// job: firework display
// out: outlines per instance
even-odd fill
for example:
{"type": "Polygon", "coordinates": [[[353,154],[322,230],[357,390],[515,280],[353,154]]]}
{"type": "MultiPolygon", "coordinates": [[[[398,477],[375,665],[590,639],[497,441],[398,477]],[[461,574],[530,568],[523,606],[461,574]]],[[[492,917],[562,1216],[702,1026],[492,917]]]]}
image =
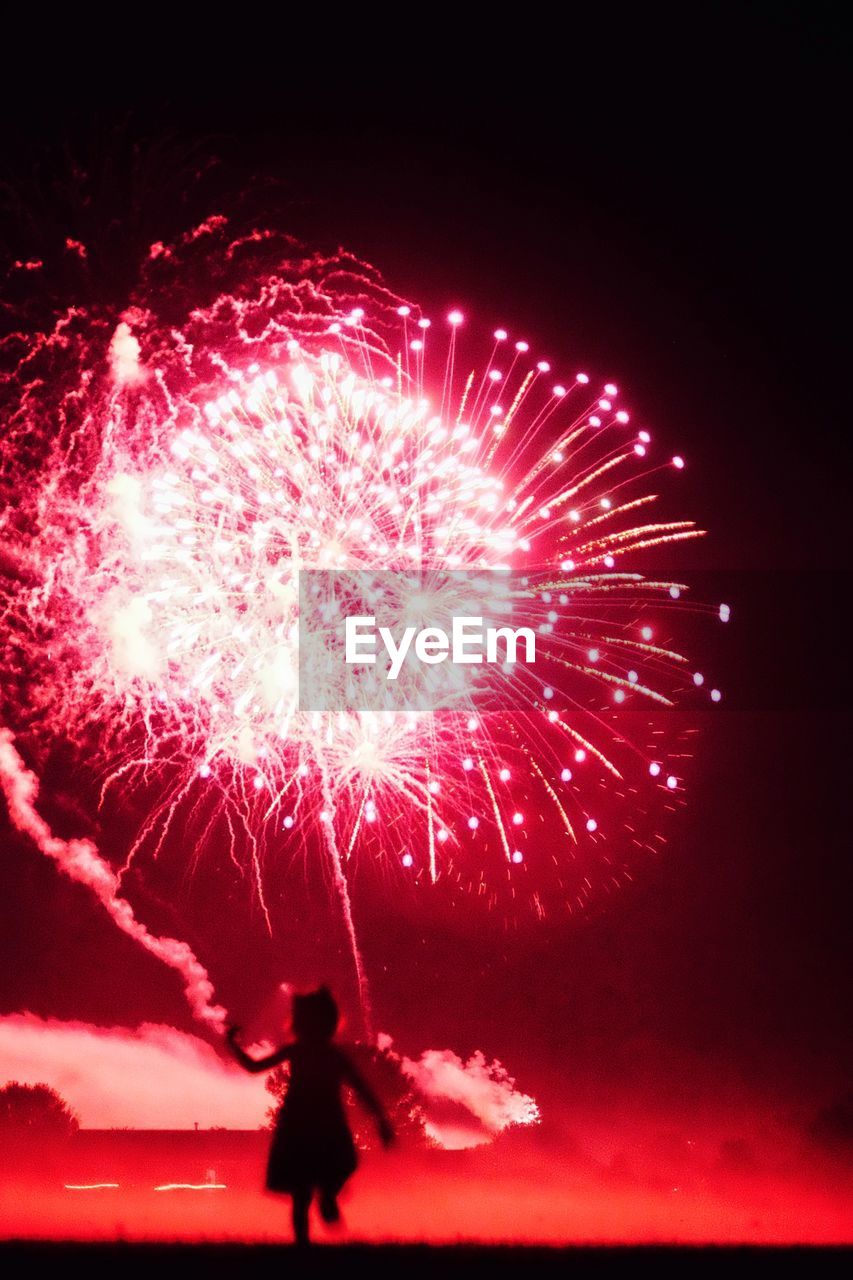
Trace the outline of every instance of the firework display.
{"type": "MultiPolygon", "coordinates": [[[[385,876],[471,888],[493,905],[508,897],[544,914],[558,900],[570,911],[583,907],[598,880],[617,882],[633,848],[655,847],[657,811],[669,807],[683,786],[682,755],[669,754],[656,717],[683,699],[721,700],[673,639],[687,584],[643,568],[656,547],[701,536],[691,521],[656,516],[657,491],[684,467],[684,459],[662,450],[615,384],[566,364],[541,360],[524,337],[499,328],[484,341],[475,322],[456,310],[433,318],[389,292],[376,272],[349,257],[307,255],[271,234],[232,239],[224,220],[215,218],[174,245],[152,245],[138,288],[120,315],[69,309],[48,330],[22,329],[4,339],[2,476],[7,498],[2,533],[5,654],[15,680],[7,695],[2,771],[13,817],[37,842],[144,932],[119,894],[127,867],[159,853],[175,828],[191,829],[195,847],[224,838],[236,863],[251,868],[253,891],[272,930],[265,885],[295,849],[327,862],[342,906],[366,1001],[351,901],[351,870],[375,863],[385,876]],[[312,708],[299,701],[300,575],[308,571],[419,574],[424,618],[450,611],[453,574],[510,573],[537,640],[537,665],[500,668],[497,699],[483,712],[470,685],[434,709],[312,708]],[[48,849],[50,832],[36,833],[35,780],[22,763],[12,738],[35,755],[59,739],[98,762],[102,797],[157,779],[159,792],[116,871],[82,840],[89,871],[97,860],[104,875],[80,874],[80,850],[48,849]],[[558,838],[542,853],[541,831],[554,828],[558,838]]],[[[173,940],[154,940],[168,963],[185,964],[173,940]]]]}

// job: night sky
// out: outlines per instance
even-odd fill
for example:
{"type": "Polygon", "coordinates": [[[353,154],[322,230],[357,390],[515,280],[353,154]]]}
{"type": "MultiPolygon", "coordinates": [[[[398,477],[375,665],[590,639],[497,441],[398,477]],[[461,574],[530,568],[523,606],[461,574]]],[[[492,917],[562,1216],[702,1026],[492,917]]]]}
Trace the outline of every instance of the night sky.
{"type": "MultiPolygon", "coordinates": [[[[730,627],[707,627],[702,662],[719,676],[726,702],[698,715],[699,743],[686,806],[672,824],[666,856],[636,869],[635,883],[580,917],[506,927],[464,903],[439,913],[411,895],[355,898],[379,1023],[413,1050],[435,1043],[496,1054],[543,1097],[591,1097],[600,1078],[631,1079],[641,1059],[660,1083],[679,1076],[684,1064],[804,1103],[839,1095],[849,1060],[849,677],[846,447],[850,429],[846,377],[842,110],[849,53],[835,20],[814,7],[748,5],[671,26],[658,19],[572,21],[573,40],[553,39],[541,17],[514,15],[496,43],[429,29],[416,61],[405,47],[348,51],[348,33],[279,32],[267,43],[260,17],[242,37],[208,31],[187,49],[151,33],[106,58],[34,58],[31,75],[3,86],[1,250],[6,259],[37,253],[61,233],[93,245],[92,290],[119,309],[138,248],[226,205],[247,219],[263,211],[313,245],[343,244],[381,269],[392,288],[436,311],[458,305],[488,327],[507,322],[545,353],[578,355],[624,386],[655,430],[688,458],[678,505],[711,533],[675,558],[734,608],[730,627]]],[[[131,1026],[144,1019],[191,1027],[176,978],[119,935],[92,902],[4,826],[0,878],[0,1010],[131,1026]]],[[[348,973],[346,950],[327,897],[294,874],[280,888],[300,905],[276,939],[265,939],[257,910],[222,867],[161,882],[179,912],[138,884],[132,892],[146,919],[187,932],[229,1008],[245,1020],[284,976],[304,982],[348,973]]],[[[107,839],[121,845],[121,816],[107,839]]],[[[85,821],[85,785],[74,820],[85,821]]]]}

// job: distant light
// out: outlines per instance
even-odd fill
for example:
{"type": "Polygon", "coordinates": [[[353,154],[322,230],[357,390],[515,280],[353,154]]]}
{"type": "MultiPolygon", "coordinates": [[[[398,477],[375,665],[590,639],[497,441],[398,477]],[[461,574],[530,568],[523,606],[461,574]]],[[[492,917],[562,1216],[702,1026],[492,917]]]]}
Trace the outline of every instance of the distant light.
{"type": "Polygon", "coordinates": [[[546,686],[543,690],[543,697],[547,700],[553,699],[554,695],[554,691],[552,687],[546,686]]]}
{"type": "Polygon", "coordinates": [[[287,815],[283,820],[283,827],[288,830],[292,829],[294,825],[295,821],[293,816],[287,815]]]}
{"type": "Polygon", "coordinates": [[[462,766],[464,770],[469,771],[474,768],[474,760],[470,757],[465,757],[462,762],[462,766]]]}
{"type": "Polygon", "coordinates": [[[560,777],[563,782],[570,782],[572,779],[572,771],[568,768],[563,768],[560,777]]]}
{"type": "Polygon", "coordinates": [[[627,424],[630,420],[630,416],[625,410],[621,410],[616,413],[616,420],[621,424],[627,424]]]}
{"type": "Polygon", "coordinates": [[[476,830],[479,825],[479,820],[476,816],[472,816],[468,818],[468,827],[472,830],[476,830]]]}
{"type": "Polygon", "coordinates": [[[673,465],[678,469],[683,469],[685,465],[684,459],[679,455],[675,455],[672,460],[673,465]]]}
{"type": "Polygon", "coordinates": [[[594,663],[599,661],[600,657],[600,650],[596,648],[591,648],[588,652],[588,660],[594,663]]]}
{"type": "Polygon", "coordinates": [[[572,571],[575,567],[575,563],[570,558],[561,562],[560,568],[565,571],[572,571]]]}
{"type": "Polygon", "coordinates": [[[397,308],[397,314],[402,317],[406,317],[410,315],[411,311],[411,307],[404,305],[397,308]]]}
{"type": "Polygon", "coordinates": [[[212,770],[209,764],[205,763],[199,767],[199,776],[203,778],[207,778],[211,776],[212,770]]]}
{"type": "Polygon", "coordinates": [[[520,812],[515,812],[512,817],[512,821],[514,825],[518,826],[523,824],[524,820],[523,814],[520,812]]]}
{"type": "Polygon", "coordinates": [[[652,628],[648,626],[644,626],[641,630],[641,635],[644,640],[649,641],[653,638],[653,632],[652,628]]]}
{"type": "Polygon", "coordinates": [[[562,384],[558,384],[553,387],[553,394],[558,397],[563,398],[567,393],[566,389],[562,384]]]}
{"type": "Polygon", "coordinates": [[[715,688],[711,690],[710,696],[712,701],[716,703],[720,702],[722,698],[722,692],[718,689],[715,688]]]}
{"type": "Polygon", "coordinates": [[[515,344],[516,350],[521,353],[526,353],[529,349],[529,344],[524,341],[520,341],[515,344]]]}
{"type": "Polygon", "coordinates": [[[505,341],[508,335],[506,330],[502,329],[497,329],[494,333],[494,338],[498,341],[505,341]]]}
{"type": "Polygon", "coordinates": [[[674,775],[669,775],[667,778],[667,787],[670,789],[676,789],[678,785],[678,778],[674,775]]]}
{"type": "Polygon", "coordinates": [[[423,330],[428,329],[431,325],[431,320],[424,318],[418,321],[418,326],[423,330]]]}
{"type": "Polygon", "coordinates": [[[159,1185],[154,1187],[154,1191],[161,1192],[179,1190],[198,1191],[221,1190],[227,1189],[227,1184],[210,1182],[200,1184],[180,1183],[171,1183],[159,1185]]]}
{"type": "Polygon", "coordinates": [[[614,693],[614,700],[618,703],[624,702],[625,698],[625,692],[621,689],[617,689],[614,693]]]}
{"type": "Polygon", "coordinates": [[[523,862],[523,856],[522,851],[516,850],[511,854],[511,859],[514,864],[519,864],[523,862]]]}
{"type": "Polygon", "coordinates": [[[680,598],[680,589],[674,585],[669,587],[669,593],[671,597],[676,600],[680,598]]]}
{"type": "Polygon", "coordinates": [[[588,375],[580,371],[576,376],[576,382],[582,385],[586,385],[589,383],[589,379],[588,375]]]}
{"type": "Polygon", "coordinates": [[[694,684],[698,687],[702,686],[704,682],[704,676],[701,672],[696,672],[693,676],[693,680],[694,684]]]}
{"type": "Polygon", "coordinates": [[[72,1191],[85,1191],[107,1189],[118,1189],[121,1184],[110,1182],[86,1184],[63,1184],[64,1189],[72,1191]]]}
{"type": "Polygon", "coordinates": [[[467,727],[468,731],[473,732],[477,730],[479,726],[479,721],[474,717],[470,717],[467,723],[467,727]]]}
{"type": "Polygon", "coordinates": [[[645,430],[641,430],[638,434],[638,437],[641,442],[648,445],[651,441],[651,437],[649,432],[645,430]]]}
{"type": "Polygon", "coordinates": [[[414,861],[413,855],[409,852],[403,854],[401,861],[403,866],[408,868],[412,866],[414,861]]]}
{"type": "Polygon", "coordinates": [[[449,323],[454,327],[460,325],[463,321],[464,318],[462,313],[458,310],[454,310],[449,313],[447,318],[449,323]]]}
{"type": "Polygon", "coordinates": [[[500,780],[504,782],[509,781],[511,777],[511,771],[505,767],[500,770],[499,775],[500,780]]]}
{"type": "Polygon", "coordinates": [[[446,842],[449,837],[449,832],[443,828],[438,831],[437,835],[437,839],[442,843],[446,842]]]}
{"type": "Polygon", "coordinates": [[[597,829],[597,821],[593,818],[589,818],[586,823],[586,828],[589,833],[594,833],[597,829]]]}
{"type": "Polygon", "coordinates": [[[627,677],[630,683],[633,684],[637,683],[638,679],[638,673],[634,670],[628,670],[627,677]]]}
{"type": "Polygon", "coordinates": [[[729,621],[731,614],[730,606],[728,604],[722,603],[719,608],[719,616],[721,621],[725,622],[729,621]]]}
{"type": "Polygon", "coordinates": [[[652,762],[649,766],[649,772],[652,777],[656,777],[660,775],[661,771],[661,765],[656,762],[652,762]]]}
{"type": "Polygon", "coordinates": [[[579,748],[574,752],[574,758],[576,763],[583,763],[586,758],[586,750],[579,748]]]}
{"type": "Polygon", "coordinates": [[[612,383],[606,383],[604,387],[605,393],[610,396],[616,396],[618,393],[618,389],[616,385],[612,383]]]}

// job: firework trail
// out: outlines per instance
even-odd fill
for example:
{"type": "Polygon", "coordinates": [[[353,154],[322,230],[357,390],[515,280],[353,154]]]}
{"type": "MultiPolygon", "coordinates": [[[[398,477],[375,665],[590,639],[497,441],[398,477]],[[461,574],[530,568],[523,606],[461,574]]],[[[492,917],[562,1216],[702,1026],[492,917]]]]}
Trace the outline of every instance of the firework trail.
{"type": "Polygon", "coordinates": [[[64,840],[54,835],[35,807],[38,791],[38,781],[33,773],[26,769],[13,744],[9,730],[0,729],[0,782],[11,819],[16,828],[30,838],[44,855],[52,859],[69,878],[89,888],[119,928],[157,958],[180,973],[188,1002],[195,1016],[218,1031],[223,1029],[227,1010],[213,1003],[213,986],[206,971],[185,942],[172,938],[154,936],[136,917],[130,904],[119,895],[118,877],[100,855],[92,842],[86,839],[64,840]]]}
{"type": "Polygon", "coordinates": [[[636,741],[618,718],[625,703],[670,708],[684,692],[720,699],[669,640],[667,610],[684,605],[685,584],[643,576],[635,560],[657,546],[701,536],[691,521],[652,519],[657,474],[684,466],[680,456],[652,465],[650,432],[635,429],[612,383],[594,389],[583,371],[552,382],[550,366],[501,329],[469,358],[458,335],[464,317],[452,311],[441,329],[387,289],[375,270],[342,253],[323,259],[267,232],[230,240],[226,220],[216,217],[172,245],[152,245],[135,294],[121,315],[70,308],[43,329],[12,329],[0,344],[6,429],[0,472],[6,503],[0,539],[8,687],[4,717],[30,743],[70,742],[102,763],[102,793],[157,781],[160,796],[115,873],[87,842],[56,842],[33,809],[33,785],[7,735],[5,778],[15,823],[73,875],[87,849],[93,887],[119,924],[126,917],[144,945],[198,980],[196,1010],[208,1018],[206,977],[193,956],[147,934],[118,895],[124,873],[144,855],[158,856],[175,826],[197,832],[197,846],[224,831],[234,863],[248,865],[267,926],[273,928],[264,888],[276,861],[296,849],[323,855],[343,911],[366,1017],[367,991],[350,896],[350,869],[368,862],[432,883],[465,883],[490,904],[524,897],[541,915],[546,882],[571,911],[586,904],[595,878],[620,879],[605,839],[652,847],[638,832],[638,817],[664,807],[683,782],[676,757],[667,758],[656,727],[636,741]],[[471,581],[486,570],[523,574],[509,604],[534,624],[549,677],[518,668],[499,674],[498,713],[483,714],[470,685],[426,711],[344,706],[337,688],[323,687],[326,710],[305,710],[299,700],[300,575],[307,570],[368,574],[417,571],[423,617],[471,613],[471,581]],[[533,861],[525,847],[527,816],[549,813],[563,841],[555,855],[533,861]]]}

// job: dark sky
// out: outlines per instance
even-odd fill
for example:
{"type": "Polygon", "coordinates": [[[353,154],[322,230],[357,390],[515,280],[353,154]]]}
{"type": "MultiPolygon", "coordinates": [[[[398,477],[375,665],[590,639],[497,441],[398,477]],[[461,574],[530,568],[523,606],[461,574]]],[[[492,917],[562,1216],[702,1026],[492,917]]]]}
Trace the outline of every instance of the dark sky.
{"type": "MultiPolygon", "coordinates": [[[[629,1071],[630,1046],[649,1036],[741,1071],[759,1087],[774,1077],[791,1089],[840,1074],[848,1044],[849,644],[842,618],[849,597],[845,249],[843,117],[850,48],[829,9],[747,5],[670,22],[644,14],[627,25],[613,12],[551,33],[543,17],[512,15],[496,42],[428,28],[417,60],[409,36],[394,50],[345,30],[265,33],[259,14],[244,33],[192,32],[186,45],[159,31],[96,55],[78,29],[74,56],[36,52],[19,84],[4,87],[5,238],[14,255],[59,232],[86,237],[88,218],[108,226],[116,262],[124,236],[163,238],[239,192],[313,243],[341,242],[381,268],[393,288],[437,308],[458,304],[490,325],[507,321],[550,353],[580,353],[630,390],[632,402],[690,457],[681,505],[712,531],[688,567],[714,573],[712,596],[732,600],[735,622],[707,637],[729,698],[716,716],[705,718],[694,785],[665,859],[604,908],[575,925],[527,926],[510,939],[399,905],[366,913],[366,954],[374,973],[379,1020],[412,1045],[483,1046],[526,1070],[629,1071]],[[73,211],[62,186],[72,160],[91,175],[96,211],[73,211]],[[189,195],[179,178],[197,157],[221,160],[189,195]],[[10,192],[39,211],[31,222],[10,209],[10,192]]],[[[92,904],[14,839],[0,861],[0,1008],[119,1023],[158,1018],[188,1023],[175,981],[112,932],[92,904]]],[[[229,1003],[251,1010],[293,948],[259,941],[258,919],[236,911],[237,928],[197,918],[194,939],[229,1003]]],[[[299,923],[325,954],[320,902],[299,923]]]]}

